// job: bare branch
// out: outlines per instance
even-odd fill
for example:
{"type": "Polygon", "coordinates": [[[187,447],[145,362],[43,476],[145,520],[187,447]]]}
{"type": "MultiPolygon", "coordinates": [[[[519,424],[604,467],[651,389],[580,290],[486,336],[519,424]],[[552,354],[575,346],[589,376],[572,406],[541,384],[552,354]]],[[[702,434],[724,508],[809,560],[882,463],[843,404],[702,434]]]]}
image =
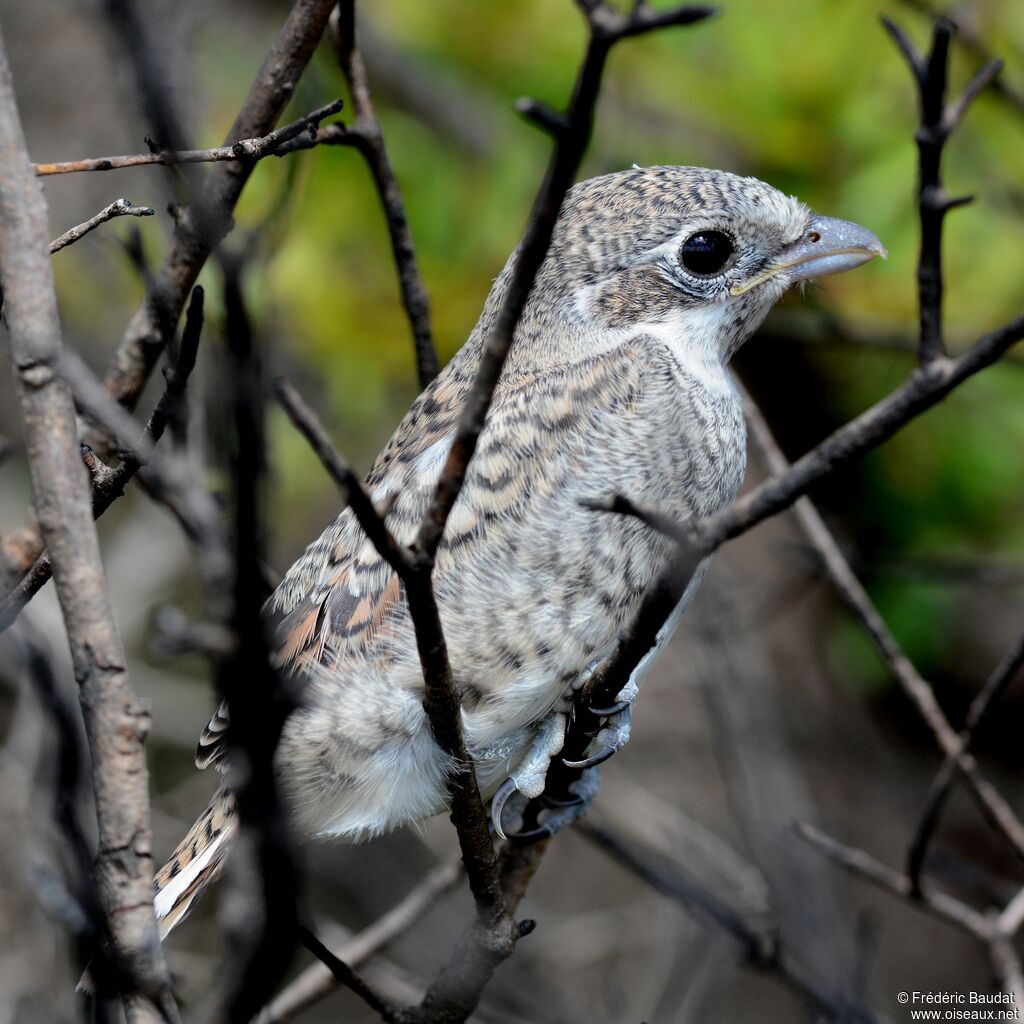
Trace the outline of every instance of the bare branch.
{"type": "MultiPolygon", "coordinates": [[[[190,206],[181,209],[177,219],[173,246],[157,276],[151,293],[130,322],[104,378],[104,384],[115,400],[128,408],[133,408],[151,371],[171,334],[192,287],[213,249],[230,230],[234,208],[254,166],[253,160],[230,160],[214,164],[204,178],[202,192],[195,196],[190,206]]],[[[262,139],[269,133],[290,97],[324,30],[335,0],[293,0],[287,19],[267,55],[227,136],[226,146],[239,139],[262,139]]],[[[104,447],[87,438],[98,451],[104,447]]]]}
{"type": "Polygon", "coordinates": [[[768,966],[775,959],[777,937],[773,928],[762,921],[752,921],[723,900],[721,895],[704,886],[679,864],[665,865],[640,848],[637,842],[582,818],[573,827],[582,833],[599,849],[658,891],[668,896],[705,921],[710,921],[731,935],[740,945],[751,962],[759,966],[768,966]]]}
{"type": "Polygon", "coordinates": [[[570,126],[565,116],[544,102],[530,97],[522,97],[514,103],[516,111],[556,139],[563,134],[569,131],[570,126]]]}
{"type": "Polygon", "coordinates": [[[360,997],[365,1003],[385,1020],[394,1020],[399,1008],[372,989],[352,967],[341,960],[328,948],[307,928],[301,928],[300,933],[301,942],[330,972],[337,984],[346,987],[360,997]]]}
{"type": "Polygon", "coordinates": [[[236,641],[217,669],[217,688],[228,709],[228,785],[238,809],[242,863],[245,868],[244,913],[234,920],[230,933],[218,1019],[245,1024],[261,1009],[287,971],[298,940],[297,873],[292,857],[290,829],[274,770],[274,754],[293,701],[273,665],[262,613],[265,596],[262,578],[263,515],[262,484],[265,475],[264,390],[259,354],[242,297],[240,262],[222,260],[229,360],[225,370],[232,397],[229,436],[229,469],[231,474],[233,567],[230,630],[236,641]]]}
{"type": "Polygon", "coordinates": [[[60,378],[61,338],[46,236],[46,204],[27,155],[5,49],[0,35],[0,181],[0,271],[6,290],[6,314],[38,515],[42,531],[54,561],[57,588],[79,684],[91,752],[100,837],[97,870],[102,901],[118,949],[145,990],[159,992],[159,1011],[146,1000],[131,999],[127,1005],[130,1022],[177,1017],[158,937],[152,904],[152,865],[147,766],[143,748],[150,717],[131,690],[124,667],[125,660],[112,613],[94,525],[87,476],[79,455],[75,413],[69,390],[60,378]]]}
{"type": "Polygon", "coordinates": [[[912,419],[936,404],[967,379],[995,362],[1013,345],[1024,337],[1024,319],[1023,315],[976,341],[964,355],[954,360],[942,358],[914,371],[902,385],[853,420],[841,427],[794,463],[786,473],[770,478],[722,511],[698,524],[700,544],[708,552],[789,506],[821,478],[879,446],[912,419]]]}
{"type": "MultiPolygon", "coordinates": [[[[956,24],[958,36],[961,44],[971,55],[984,64],[992,61],[992,54],[981,38],[970,28],[969,19],[962,23],[945,11],[939,11],[930,0],[903,0],[904,5],[919,12],[932,19],[944,18],[952,21],[956,24]]],[[[1024,93],[1008,85],[1004,78],[998,77],[991,82],[993,93],[1019,114],[1024,113],[1024,93]]]]}
{"type": "Polygon", "coordinates": [[[943,279],[942,266],[942,233],[946,212],[970,201],[970,197],[949,198],[944,191],[941,174],[941,161],[945,145],[973,101],[997,76],[1002,66],[1002,61],[990,61],[974,75],[958,99],[947,105],[946,96],[950,42],[956,31],[956,24],[943,17],[934,20],[931,48],[926,56],[918,56],[905,33],[886,17],[881,20],[908,63],[918,90],[920,121],[915,137],[918,149],[918,199],[921,239],[918,265],[919,329],[918,355],[920,365],[925,366],[945,355],[942,322],[943,279]]]}
{"type": "Polygon", "coordinates": [[[277,388],[278,398],[299,430],[305,435],[342,491],[365,533],[404,584],[425,681],[424,707],[436,742],[463,769],[448,780],[452,820],[457,829],[469,883],[477,905],[479,928],[504,933],[501,958],[508,956],[516,937],[505,912],[495,853],[472,762],[463,735],[459,698],[456,694],[439,614],[431,583],[432,561],[417,558],[395,540],[356,476],[333,447],[311,411],[287,382],[279,381],[277,388]]]}
{"type": "MultiPolygon", "coordinates": [[[[395,906],[367,928],[348,939],[332,953],[334,958],[354,968],[404,933],[433,906],[439,897],[453,888],[463,875],[461,863],[454,861],[442,865],[430,872],[395,906]]],[[[267,1005],[257,1019],[257,1024],[284,1022],[336,990],[339,984],[337,975],[326,967],[322,961],[306,969],[267,1005]]]]}
{"type": "Polygon", "coordinates": [[[71,385],[76,402],[91,419],[102,426],[128,460],[142,462],[137,475],[149,494],[168,508],[178,521],[186,535],[200,550],[195,564],[205,585],[210,620],[224,622],[230,611],[232,563],[223,527],[220,509],[187,459],[172,451],[153,447],[143,428],[110,395],[84,362],[68,349],[63,355],[60,372],[71,385]]]}
{"type": "Polygon", "coordinates": [[[350,87],[355,118],[349,132],[350,142],[361,153],[372,175],[385,215],[404,308],[412,330],[420,388],[425,388],[440,370],[431,329],[429,300],[421,279],[402,195],[385,146],[382,128],[374,107],[362,53],[359,47],[355,21],[355,0],[344,0],[335,8],[330,21],[330,35],[339,65],[350,87]]]}
{"type": "Polygon", "coordinates": [[[1012,941],[1003,935],[997,935],[989,942],[989,952],[996,975],[1000,980],[1003,991],[1010,995],[1014,1004],[1018,1006],[1024,1001],[1024,973],[1020,958],[1012,941]]]}
{"type": "Polygon", "coordinates": [[[996,81],[1004,66],[1002,59],[993,59],[981,67],[972,77],[964,88],[959,98],[948,106],[944,116],[944,128],[948,135],[958,127],[969,108],[981,93],[996,81]]]}
{"type": "Polygon", "coordinates": [[[1005,907],[999,916],[997,923],[997,928],[1000,933],[1010,937],[1014,936],[1024,922],[1024,888],[1021,888],[1005,907]]]}
{"type": "Polygon", "coordinates": [[[280,403],[297,429],[303,434],[342,493],[347,507],[351,508],[364,532],[379,553],[401,577],[413,568],[408,550],[395,539],[355,473],[334,447],[315,415],[291,384],[281,377],[275,381],[275,390],[280,403]]]}
{"type": "Polygon", "coordinates": [[[645,4],[635,5],[627,20],[621,36],[626,37],[643,34],[663,28],[690,25],[704,20],[714,15],[717,11],[716,7],[701,5],[683,5],[663,11],[658,11],[645,4]]]}
{"type": "Polygon", "coordinates": [[[821,852],[848,871],[895,895],[987,943],[993,938],[994,930],[990,920],[965,904],[946,894],[928,890],[915,892],[911,880],[905,875],[886,866],[864,851],[840,843],[807,823],[799,823],[797,833],[821,852]]]}
{"type": "Polygon", "coordinates": [[[970,706],[955,749],[947,754],[929,789],[908,854],[907,873],[916,883],[920,876],[928,845],[936,829],[958,767],[972,746],[980,728],[993,705],[1017,675],[1024,663],[1024,635],[1021,635],[990,675],[970,706]]]}
{"type": "Polygon", "coordinates": [[[226,658],[237,643],[237,639],[229,628],[221,624],[189,620],[181,610],[172,606],[159,607],[154,615],[151,647],[158,656],[171,657],[195,653],[214,659],[226,658]]]}
{"type": "Polygon", "coordinates": [[[883,27],[889,34],[901,52],[914,78],[919,81],[923,73],[924,65],[922,58],[918,53],[912,42],[903,29],[885,15],[880,18],[883,27]]]}
{"type": "Polygon", "coordinates": [[[112,219],[123,216],[142,217],[153,216],[155,211],[151,208],[135,206],[128,199],[120,198],[114,201],[93,217],[65,232],[49,243],[49,251],[51,255],[74,243],[100,225],[112,219]]]}
{"type": "MultiPolygon", "coordinates": [[[[432,558],[444,532],[445,524],[459,494],[517,326],[537,274],[546,255],[565,194],[573,182],[590,136],[596,101],[607,56],[614,44],[629,34],[638,34],[660,27],[662,18],[669,18],[673,11],[648,21],[628,19],[603,3],[583,5],[590,34],[586,54],[576,79],[570,104],[565,116],[567,128],[556,137],[554,150],[542,188],[535,200],[527,229],[520,243],[500,307],[484,341],[479,368],[457,424],[455,438],[444,469],[413,547],[432,558]]],[[[685,8],[687,23],[701,20],[713,13],[711,8],[685,8]]]]}
{"type": "Polygon", "coordinates": [[[168,84],[173,78],[172,63],[178,55],[158,36],[159,28],[151,12],[136,0],[101,0],[100,7],[117,42],[118,54],[128,61],[133,75],[133,99],[139,107],[147,128],[158,142],[146,136],[146,140],[151,149],[186,149],[186,136],[168,84]]]}
{"type": "Polygon", "coordinates": [[[629,516],[637,519],[652,529],[684,546],[695,546],[697,538],[690,524],[681,523],[652,505],[635,502],[623,495],[616,494],[608,498],[586,499],[580,502],[581,506],[592,511],[600,511],[629,516]]]}
{"type": "Polygon", "coordinates": [[[37,176],[113,170],[139,166],[208,163],[225,161],[254,162],[276,153],[287,143],[306,134],[312,146],[316,140],[316,129],[321,121],[341,110],[344,101],[337,99],[286,125],[261,137],[244,139],[218,147],[194,150],[157,150],[144,153],[103,157],[52,163],[33,164],[37,176]]]}
{"type": "Polygon", "coordinates": [[[816,1010],[825,1014],[828,1019],[878,1023],[878,1016],[866,1007],[841,1004],[824,992],[781,947],[773,923],[749,919],[696,879],[687,865],[652,856],[634,841],[582,819],[573,826],[611,858],[659,892],[678,903],[703,922],[709,922],[725,931],[739,943],[750,965],[757,970],[771,973],[816,1010]]]}
{"type": "MultiPolygon", "coordinates": [[[[93,480],[93,517],[98,519],[123,492],[128,483],[146,462],[146,454],[157,444],[168,424],[180,411],[188,378],[194,368],[203,321],[203,288],[195,286],[175,364],[165,371],[166,387],[143,433],[141,441],[131,450],[122,450],[121,464],[115,469],[107,468],[89,447],[85,458],[93,480]]],[[[31,568],[0,602],[0,632],[6,629],[17,617],[20,612],[49,579],[52,573],[52,566],[48,553],[44,550],[39,555],[31,568]]]]}
{"type": "Polygon", "coordinates": [[[942,331],[942,231],[945,214],[949,208],[945,200],[940,169],[943,148],[948,137],[943,125],[947,76],[948,48],[954,27],[948,22],[940,18],[934,25],[931,51],[923,60],[915,79],[919,90],[920,124],[915,136],[919,153],[918,176],[918,200],[921,229],[920,253],[918,262],[919,332],[919,364],[925,365],[945,354],[945,346],[942,331]]]}
{"type": "Polygon", "coordinates": [[[1002,928],[1002,916],[983,915],[955,898],[940,892],[922,891],[907,875],[902,875],[878,861],[865,851],[847,846],[803,822],[797,826],[798,834],[821,852],[856,876],[864,879],[979,939],[985,944],[1002,987],[1015,1001],[1024,998],[1024,978],[1019,957],[1008,935],[1002,928]]]}
{"type": "MultiPolygon", "coordinates": [[[[959,767],[983,811],[1002,833],[1019,857],[1024,858],[1024,827],[1011,807],[994,786],[982,776],[975,761],[962,745],[936,700],[931,687],[920,675],[888,627],[850,566],[824,521],[810,499],[803,497],[794,505],[794,513],[842,600],[862,625],[905,694],[912,701],[942,750],[959,767]]],[[[746,410],[752,438],[760,451],[770,472],[778,479],[786,477],[788,464],[755,403],[747,395],[746,410]]],[[[908,876],[918,885],[919,860],[916,869],[908,876]]]]}

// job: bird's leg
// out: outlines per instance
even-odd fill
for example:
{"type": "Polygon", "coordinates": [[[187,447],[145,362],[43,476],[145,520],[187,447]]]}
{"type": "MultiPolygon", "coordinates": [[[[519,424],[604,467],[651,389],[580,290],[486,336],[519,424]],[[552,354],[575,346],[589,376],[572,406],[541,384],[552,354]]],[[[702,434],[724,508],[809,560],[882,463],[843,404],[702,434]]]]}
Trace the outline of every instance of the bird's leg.
{"type": "Polygon", "coordinates": [[[502,838],[506,838],[502,825],[502,812],[508,799],[517,792],[530,799],[540,796],[544,791],[548,768],[552,757],[560,751],[564,742],[566,722],[566,714],[556,706],[541,722],[533,739],[516,769],[501,785],[492,799],[491,816],[495,832],[502,838]]]}
{"type": "Polygon", "coordinates": [[[586,757],[578,760],[565,759],[564,763],[570,768],[583,769],[593,768],[607,760],[627,744],[630,737],[632,708],[639,692],[639,680],[634,678],[617,694],[614,704],[606,708],[589,708],[591,714],[604,719],[605,723],[595,737],[591,746],[597,745],[595,750],[586,757]]]}
{"type": "MultiPolygon", "coordinates": [[[[600,776],[598,766],[624,747],[630,738],[632,708],[637,698],[641,682],[653,657],[649,655],[638,665],[630,679],[608,706],[584,706],[580,712],[595,724],[578,730],[575,742],[560,750],[563,756],[547,766],[543,792],[526,807],[522,830],[509,837],[524,842],[553,835],[585,814],[600,788],[600,776]]],[[[565,700],[584,687],[601,663],[597,658],[582,672],[565,700]]],[[[678,621],[678,611],[659,633],[655,650],[662,647],[678,621]]],[[[510,782],[506,782],[505,799],[516,790],[510,782]]]]}
{"type": "Polygon", "coordinates": [[[523,828],[508,837],[519,842],[528,842],[554,835],[587,813],[600,788],[600,769],[595,766],[576,772],[576,778],[563,785],[549,785],[538,799],[527,804],[523,828]]]}
{"type": "Polygon", "coordinates": [[[594,659],[584,670],[541,725],[518,768],[499,788],[492,801],[491,815],[495,833],[506,839],[502,823],[502,814],[509,799],[517,792],[536,802],[533,811],[531,826],[509,837],[524,840],[554,834],[585,814],[599,789],[600,777],[596,767],[626,745],[630,735],[631,709],[639,691],[638,680],[632,679],[618,694],[611,706],[590,708],[590,714],[604,723],[587,746],[595,751],[578,760],[564,758],[552,767],[551,759],[563,749],[566,718],[574,697],[601,664],[600,659],[594,659]]]}
{"type": "MultiPolygon", "coordinates": [[[[603,720],[601,729],[588,732],[594,738],[583,747],[583,756],[576,759],[571,757],[563,759],[563,764],[572,769],[590,769],[606,761],[628,743],[630,737],[632,708],[636,701],[641,684],[656,657],[672,636],[682,615],[703,575],[707,564],[706,559],[694,574],[677,606],[658,631],[654,645],[635,667],[627,683],[616,695],[611,706],[591,706],[586,709],[594,721],[603,720]]],[[[580,678],[577,688],[581,688],[599,668],[601,661],[595,660],[589,664],[580,678]]]]}

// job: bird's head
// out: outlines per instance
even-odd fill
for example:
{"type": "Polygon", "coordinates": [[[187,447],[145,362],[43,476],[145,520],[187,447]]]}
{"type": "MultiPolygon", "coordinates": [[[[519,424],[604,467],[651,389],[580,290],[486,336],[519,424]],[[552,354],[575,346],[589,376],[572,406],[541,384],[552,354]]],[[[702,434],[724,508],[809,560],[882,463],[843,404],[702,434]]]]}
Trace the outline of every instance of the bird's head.
{"type": "Polygon", "coordinates": [[[579,183],[567,195],[547,258],[537,281],[523,326],[532,321],[540,332],[554,321],[592,328],[605,337],[640,328],[680,333],[689,344],[708,347],[726,361],[751,334],[778,299],[792,284],[854,268],[887,252],[873,232],[850,222],[815,214],[801,202],[756,179],[710,169],[664,166],[626,170],[579,183]]]}

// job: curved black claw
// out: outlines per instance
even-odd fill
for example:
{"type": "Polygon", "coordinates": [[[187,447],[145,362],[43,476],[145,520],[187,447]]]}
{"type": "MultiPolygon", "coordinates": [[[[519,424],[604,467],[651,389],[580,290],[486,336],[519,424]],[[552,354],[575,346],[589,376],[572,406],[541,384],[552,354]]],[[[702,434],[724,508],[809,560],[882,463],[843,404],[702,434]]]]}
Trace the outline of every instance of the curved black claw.
{"type": "Polygon", "coordinates": [[[576,769],[587,769],[599,765],[613,756],[616,751],[613,747],[604,746],[592,755],[584,759],[577,761],[571,761],[563,758],[563,763],[568,767],[576,769]]]}
{"type": "Polygon", "coordinates": [[[502,813],[505,805],[510,797],[518,791],[517,783],[511,778],[506,778],[495,793],[491,803],[491,820],[496,834],[502,839],[509,838],[502,829],[502,813]]]}
{"type": "Polygon", "coordinates": [[[510,833],[506,838],[514,842],[525,843],[534,841],[553,836],[557,830],[548,825],[542,824],[532,829],[510,833]]]}
{"type": "Polygon", "coordinates": [[[611,717],[621,713],[630,707],[630,702],[625,700],[621,700],[608,707],[601,708],[599,707],[588,707],[589,712],[598,717],[611,717]]]}

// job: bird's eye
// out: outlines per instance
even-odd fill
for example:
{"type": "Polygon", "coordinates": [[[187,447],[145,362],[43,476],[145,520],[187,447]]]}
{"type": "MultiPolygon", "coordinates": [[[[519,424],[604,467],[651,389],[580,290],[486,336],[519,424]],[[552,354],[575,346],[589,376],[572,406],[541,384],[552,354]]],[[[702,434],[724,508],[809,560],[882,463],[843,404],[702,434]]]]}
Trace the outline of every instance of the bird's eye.
{"type": "Polygon", "coordinates": [[[691,236],[683,243],[679,253],[679,260],[686,269],[698,275],[711,275],[720,271],[734,251],[733,243],[727,235],[719,231],[707,230],[698,232],[691,236]]]}

